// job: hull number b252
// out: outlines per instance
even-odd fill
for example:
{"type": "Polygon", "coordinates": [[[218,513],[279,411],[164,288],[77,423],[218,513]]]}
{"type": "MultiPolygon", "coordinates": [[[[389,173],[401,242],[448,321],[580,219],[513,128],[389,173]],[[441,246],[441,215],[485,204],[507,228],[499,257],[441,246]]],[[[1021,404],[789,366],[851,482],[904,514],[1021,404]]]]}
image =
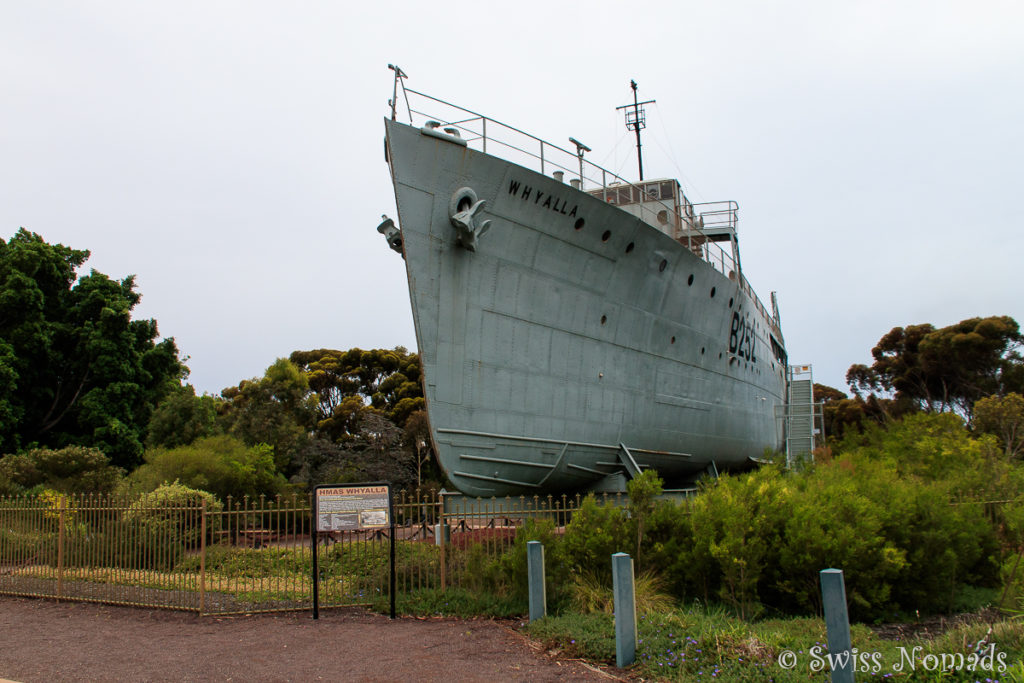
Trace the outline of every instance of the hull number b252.
{"type": "Polygon", "coordinates": [[[756,353],[755,349],[756,343],[753,327],[749,322],[744,322],[739,313],[734,311],[732,317],[729,341],[729,352],[743,358],[748,361],[752,362],[756,362],[756,353]]]}

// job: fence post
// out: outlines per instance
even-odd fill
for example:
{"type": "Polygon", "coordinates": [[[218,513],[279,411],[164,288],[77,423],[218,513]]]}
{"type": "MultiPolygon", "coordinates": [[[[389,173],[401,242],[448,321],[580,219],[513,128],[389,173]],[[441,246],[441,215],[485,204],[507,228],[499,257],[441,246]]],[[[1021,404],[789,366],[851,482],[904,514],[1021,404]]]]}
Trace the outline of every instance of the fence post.
{"type": "Polygon", "coordinates": [[[446,568],[446,545],[447,527],[445,517],[443,493],[438,493],[438,499],[439,513],[438,517],[439,521],[435,535],[436,541],[439,547],[440,555],[440,579],[441,591],[446,590],[447,585],[446,568]]]}
{"type": "Polygon", "coordinates": [[[199,603],[199,613],[201,617],[204,613],[205,603],[205,574],[206,552],[207,509],[207,505],[204,497],[201,501],[201,529],[200,552],[199,603]]]}
{"type": "Polygon", "coordinates": [[[64,555],[66,513],[66,496],[61,495],[59,502],[58,552],[57,553],[57,593],[56,598],[58,602],[61,598],[63,593],[64,555]]]}
{"type": "Polygon", "coordinates": [[[544,549],[542,543],[538,541],[528,541],[527,546],[529,605],[529,618],[531,622],[546,616],[546,589],[544,555],[544,549]]]}
{"type": "Polygon", "coordinates": [[[831,673],[831,683],[854,683],[854,670],[852,658],[852,647],[843,574],[842,570],[830,568],[820,571],[820,578],[830,660],[836,662],[831,673]],[[845,658],[836,659],[845,653],[845,658]]]}
{"type": "Polygon", "coordinates": [[[634,664],[637,639],[633,560],[628,554],[619,552],[612,555],[615,636],[616,644],[616,666],[621,668],[634,664]]]}

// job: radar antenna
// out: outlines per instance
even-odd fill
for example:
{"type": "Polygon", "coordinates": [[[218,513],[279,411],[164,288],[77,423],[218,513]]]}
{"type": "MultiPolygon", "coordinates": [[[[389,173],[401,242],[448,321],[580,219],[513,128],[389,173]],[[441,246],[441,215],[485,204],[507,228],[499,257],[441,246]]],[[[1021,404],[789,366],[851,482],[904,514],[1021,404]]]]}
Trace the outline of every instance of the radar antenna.
{"type": "Polygon", "coordinates": [[[631,80],[631,86],[634,96],[634,103],[616,107],[617,110],[625,110],[626,128],[635,132],[637,141],[637,146],[639,170],[639,179],[643,181],[643,172],[640,129],[645,128],[645,113],[642,105],[654,103],[656,100],[641,102],[637,102],[637,84],[635,80],[631,80]]]}

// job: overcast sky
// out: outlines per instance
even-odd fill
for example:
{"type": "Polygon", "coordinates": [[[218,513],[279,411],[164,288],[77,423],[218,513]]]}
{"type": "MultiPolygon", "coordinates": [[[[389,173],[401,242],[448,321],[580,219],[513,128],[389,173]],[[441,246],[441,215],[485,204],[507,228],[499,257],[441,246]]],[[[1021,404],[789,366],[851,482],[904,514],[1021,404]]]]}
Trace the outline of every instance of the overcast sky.
{"type": "Polygon", "coordinates": [[[594,149],[588,159],[635,178],[634,141],[614,107],[631,101],[630,78],[639,81],[641,98],[658,100],[646,113],[644,177],[679,177],[692,201],[737,200],[744,272],[765,301],[777,290],[790,361],[814,365],[815,380],[844,389],[848,365],[870,361],[870,349],[892,326],[928,322],[941,327],[968,317],[1007,314],[1024,323],[1022,182],[1024,174],[1024,2],[982,0],[757,2],[397,2],[63,2],[0,0],[0,234],[8,240],[22,225],[49,240],[92,251],[88,266],[118,279],[134,273],[143,298],[135,317],[156,318],[162,335],[174,336],[192,371],[190,380],[200,392],[219,393],[297,349],[416,346],[403,264],[374,230],[382,213],[397,215],[381,142],[394,62],[409,74],[409,85],[563,145],[571,134],[594,149]]]}

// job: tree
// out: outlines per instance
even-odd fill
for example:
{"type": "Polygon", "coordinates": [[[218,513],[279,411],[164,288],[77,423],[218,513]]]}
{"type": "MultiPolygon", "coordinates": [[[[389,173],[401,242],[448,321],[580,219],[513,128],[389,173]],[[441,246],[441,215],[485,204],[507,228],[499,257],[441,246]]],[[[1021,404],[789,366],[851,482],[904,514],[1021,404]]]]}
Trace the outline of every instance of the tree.
{"type": "Polygon", "coordinates": [[[354,438],[358,435],[362,420],[369,408],[362,397],[358,395],[345,396],[334,408],[331,416],[318,420],[316,428],[317,435],[333,442],[342,442],[354,438]]]}
{"type": "Polygon", "coordinates": [[[399,427],[403,426],[409,415],[424,408],[419,357],[400,346],[393,349],[364,350],[355,348],[344,351],[325,349],[293,352],[289,359],[304,371],[308,379],[310,389],[317,394],[317,430],[320,435],[335,440],[340,440],[358,433],[359,404],[375,408],[399,427]]]}
{"type": "Polygon", "coordinates": [[[242,381],[238,386],[224,389],[222,395],[226,402],[223,406],[222,422],[228,432],[242,439],[246,445],[267,444],[272,448],[274,461],[280,471],[288,474],[293,471],[292,461],[303,445],[314,423],[317,397],[310,393],[308,380],[300,368],[287,359],[279,358],[268,368],[263,377],[242,381]]]}
{"type": "Polygon", "coordinates": [[[859,424],[863,416],[849,410],[847,405],[850,401],[849,397],[841,391],[830,386],[816,383],[813,386],[813,395],[816,402],[822,403],[822,411],[825,434],[829,439],[836,439],[845,429],[850,424],[859,424]]]}
{"type": "Polygon", "coordinates": [[[406,421],[403,431],[403,445],[415,456],[416,476],[417,488],[421,487],[424,479],[424,470],[426,469],[430,478],[440,478],[440,471],[436,466],[430,467],[434,463],[433,456],[433,450],[427,413],[422,410],[417,410],[410,415],[406,421]]]}
{"type": "Polygon", "coordinates": [[[875,361],[871,367],[859,364],[851,366],[847,373],[847,381],[854,393],[858,395],[862,392],[875,391],[894,392],[897,397],[909,397],[913,399],[930,396],[928,383],[924,377],[920,364],[919,346],[922,339],[935,330],[931,324],[894,328],[882,337],[871,353],[875,361]]]}
{"type": "Polygon", "coordinates": [[[974,403],[979,399],[991,395],[1004,396],[1008,391],[1024,390],[1020,384],[1021,372],[1024,362],[1020,354],[1021,345],[1024,341],[1017,322],[1009,316],[994,316],[985,318],[974,318],[934,331],[921,341],[922,366],[928,375],[941,378],[943,404],[952,405],[970,419],[974,403]]]}
{"type": "Polygon", "coordinates": [[[143,432],[155,405],[189,373],[179,358],[173,337],[159,341],[156,320],[131,320],[131,312],[142,296],[135,291],[134,275],[118,281],[94,270],[79,278],[77,271],[89,257],[89,252],[46,243],[39,235],[22,229],[8,241],[0,240],[0,452],[13,452],[35,445],[59,449],[72,444],[100,448],[115,465],[129,469],[141,461],[143,432]]]}
{"type": "Polygon", "coordinates": [[[363,350],[358,348],[342,351],[323,349],[293,352],[289,359],[278,359],[267,371],[263,378],[248,380],[223,391],[220,425],[249,444],[270,443],[279,469],[296,481],[315,482],[324,478],[349,481],[354,475],[412,483],[410,472],[419,469],[420,479],[430,452],[409,447],[402,430],[412,415],[424,408],[418,356],[399,346],[394,349],[363,350]]]}
{"type": "Polygon", "coordinates": [[[367,408],[363,414],[358,431],[342,442],[334,442],[316,436],[308,440],[298,454],[297,461],[299,469],[292,482],[303,482],[310,485],[336,483],[379,481],[387,481],[399,489],[417,487],[417,474],[416,456],[412,450],[403,446],[403,433],[390,421],[373,408],[367,408]]]}
{"type": "Polygon", "coordinates": [[[868,423],[882,423],[902,416],[915,410],[914,406],[905,402],[898,402],[871,394],[865,398],[859,395],[849,397],[844,393],[828,385],[814,384],[814,399],[823,403],[823,416],[825,432],[830,444],[839,443],[848,432],[861,432],[868,423]]]}
{"type": "Polygon", "coordinates": [[[1007,456],[1016,458],[1024,455],[1024,398],[1020,394],[1012,392],[1003,397],[993,396],[980,399],[974,405],[974,426],[979,431],[995,435],[1003,446],[1007,456]]]}
{"type": "Polygon", "coordinates": [[[909,404],[929,412],[955,411],[970,420],[975,402],[984,396],[1024,390],[1024,360],[1019,353],[1023,339],[1016,320],[1007,316],[993,316],[985,318],[973,318],[939,329],[927,324],[892,328],[871,351],[875,362],[870,366],[852,365],[847,374],[847,380],[854,392],[890,392],[896,404],[909,404]]]}
{"type": "Polygon", "coordinates": [[[184,385],[169,393],[153,412],[147,428],[146,445],[151,448],[156,447],[171,448],[190,444],[198,438],[215,434],[217,430],[217,416],[218,398],[208,395],[196,396],[194,386],[184,385]]]}

